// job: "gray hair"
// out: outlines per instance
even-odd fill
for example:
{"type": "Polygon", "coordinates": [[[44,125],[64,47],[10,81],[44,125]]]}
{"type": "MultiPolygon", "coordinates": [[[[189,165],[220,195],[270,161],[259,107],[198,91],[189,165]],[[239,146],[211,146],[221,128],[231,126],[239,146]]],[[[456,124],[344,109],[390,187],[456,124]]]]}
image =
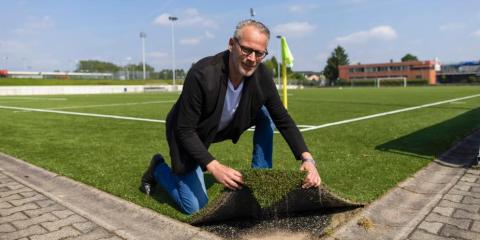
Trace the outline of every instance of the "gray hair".
{"type": "Polygon", "coordinates": [[[242,21],[237,24],[233,37],[238,40],[240,40],[241,39],[240,32],[241,29],[246,26],[253,26],[257,28],[260,32],[266,35],[268,40],[270,39],[270,30],[262,23],[258,21],[252,19],[248,19],[242,21]]]}

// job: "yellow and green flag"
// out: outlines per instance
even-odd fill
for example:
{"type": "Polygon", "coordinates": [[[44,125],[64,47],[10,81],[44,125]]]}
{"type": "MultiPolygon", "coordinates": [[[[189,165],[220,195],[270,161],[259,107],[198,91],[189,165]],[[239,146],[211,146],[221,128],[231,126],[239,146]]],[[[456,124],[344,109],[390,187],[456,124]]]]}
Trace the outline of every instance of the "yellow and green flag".
{"type": "Polygon", "coordinates": [[[293,65],[294,58],[290,50],[286,41],[286,38],[282,36],[281,39],[281,44],[282,62],[285,64],[290,67],[294,66],[293,65]]]}

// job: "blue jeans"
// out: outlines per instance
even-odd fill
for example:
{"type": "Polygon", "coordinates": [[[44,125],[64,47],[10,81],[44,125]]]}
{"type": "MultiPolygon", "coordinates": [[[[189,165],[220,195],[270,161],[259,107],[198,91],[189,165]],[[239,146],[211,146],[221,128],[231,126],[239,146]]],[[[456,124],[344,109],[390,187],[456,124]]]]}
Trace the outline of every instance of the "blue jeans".
{"type": "MultiPolygon", "coordinates": [[[[198,211],[206,205],[208,201],[208,197],[205,185],[203,172],[200,166],[189,172],[184,175],[176,175],[172,173],[170,168],[166,163],[161,163],[155,168],[154,175],[155,179],[169,195],[181,210],[185,213],[190,215],[198,211]]],[[[253,139],[252,168],[272,168],[273,137],[274,125],[268,113],[267,109],[263,106],[257,114],[256,124],[253,139]]]]}

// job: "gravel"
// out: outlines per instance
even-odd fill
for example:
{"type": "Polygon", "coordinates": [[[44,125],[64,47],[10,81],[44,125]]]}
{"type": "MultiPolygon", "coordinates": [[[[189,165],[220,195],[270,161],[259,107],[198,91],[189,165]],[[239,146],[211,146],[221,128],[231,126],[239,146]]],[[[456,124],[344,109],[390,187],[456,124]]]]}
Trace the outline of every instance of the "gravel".
{"type": "Polygon", "coordinates": [[[315,211],[317,212],[300,213],[292,214],[288,216],[273,216],[267,219],[241,219],[231,220],[210,224],[200,225],[199,227],[205,230],[216,234],[227,239],[244,239],[251,235],[256,236],[254,235],[273,233],[281,231],[282,232],[299,233],[306,234],[313,239],[318,238],[322,235],[323,231],[328,225],[330,221],[332,213],[327,213],[324,211],[315,211]]]}

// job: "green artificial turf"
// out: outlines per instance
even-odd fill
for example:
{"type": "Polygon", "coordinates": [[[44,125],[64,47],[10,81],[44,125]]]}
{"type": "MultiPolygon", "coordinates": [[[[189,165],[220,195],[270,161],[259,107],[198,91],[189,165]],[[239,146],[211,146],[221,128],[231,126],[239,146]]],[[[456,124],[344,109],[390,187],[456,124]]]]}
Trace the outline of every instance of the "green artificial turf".
{"type": "MultiPolygon", "coordinates": [[[[241,172],[244,183],[242,187],[243,190],[247,190],[253,197],[261,209],[267,209],[273,206],[279,202],[290,192],[295,189],[300,188],[306,173],[299,170],[258,169],[242,169],[241,172]]],[[[214,194],[209,196],[209,203],[199,212],[191,216],[187,216],[183,220],[187,222],[196,221],[217,213],[214,212],[218,210],[218,204],[224,204],[222,198],[223,193],[227,194],[232,191],[218,184],[216,184],[209,189],[215,188],[214,194]],[[210,208],[213,204],[214,208],[210,208]]],[[[213,177],[207,173],[206,175],[207,183],[213,181],[213,177]]],[[[243,206],[247,209],[252,206],[243,206]]],[[[213,191],[209,191],[210,194],[213,191]]]]}
{"type": "MultiPolygon", "coordinates": [[[[4,109],[1,106],[10,106],[47,109],[61,109],[67,111],[124,116],[164,120],[179,93],[76,95],[46,96],[0,96],[0,147],[1,151],[57,173],[87,184],[163,214],[186,222],[190,217],[179,212],[165,193],[159,193],[153,198],[142,194],[138,189],[140,178],[152,155],[158,152],[163,154],[169,162],[168,147],[165,137],[165,125],[161,123],[56,114],[4,109]]],[[[373,201],[401,181],[413,174],[447,149],[453,143],[480,126],[480,97],[407,112],[304,132],[305,139],[316,160],[322,180],[334,193],[354,201],[365,202],[373,201]]],[[[377,88],[310,89],[289,91],[289,111],[298,125],[318,125],[455,98],[479,94],[478,87],[415,87],[411,88],[377,88]]],[[[222,163],[236,169],[250,169],[253,132],[245,132],[236,145],[228,141],[212,145],[210,151],[222,163]]],[[[279,134],[275,134],[274,141],[273,165],[275,170],[286,170],[299,172],[299,162],[295,160],[288,146],[279,134]]],[[[210,175],[206,175],[209,198],[213,202],[224,190],[210,175]]],[[[279,188],[280,183],[270,188],[279,188]]]]}
{"type": "Polygon", "coordinates": [[[242,174],[244,182],[244,186],[248,188],[259,204],[261,208],[266,208],[270,207],[281,200],[291,191],[300,187],[305,176],[305,173],[298,170],[297,171],[287,170],[262,170],[258,169],[256,170],[248,169],[246,170],[242,170],[242,174]]]}

